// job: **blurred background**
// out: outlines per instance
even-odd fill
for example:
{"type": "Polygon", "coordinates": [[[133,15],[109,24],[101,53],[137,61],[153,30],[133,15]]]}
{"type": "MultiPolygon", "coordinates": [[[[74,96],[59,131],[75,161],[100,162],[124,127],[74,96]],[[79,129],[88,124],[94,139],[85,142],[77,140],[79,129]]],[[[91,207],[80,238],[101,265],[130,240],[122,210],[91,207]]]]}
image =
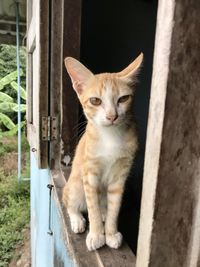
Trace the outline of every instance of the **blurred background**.
{"type": "Polygon", "coordinates": [[[29,147],[25,135],[26,88],[26,50],[25,45],[26,23],[26,1],[0,0],[0,267],[11,266],[30,266],[29,241],[29,237],[30,203],[29,205],[30,196],[29,183],[30,171],[29,147]],[[20,143],[17,135],[18,127],[18,112],[19,106],[21,111],[20,134],[20,143]],[[20,105],[18,101],[18,89],[20,79],[20,105]],[[20,256],[23,254],[25,259],[20,256]]]}

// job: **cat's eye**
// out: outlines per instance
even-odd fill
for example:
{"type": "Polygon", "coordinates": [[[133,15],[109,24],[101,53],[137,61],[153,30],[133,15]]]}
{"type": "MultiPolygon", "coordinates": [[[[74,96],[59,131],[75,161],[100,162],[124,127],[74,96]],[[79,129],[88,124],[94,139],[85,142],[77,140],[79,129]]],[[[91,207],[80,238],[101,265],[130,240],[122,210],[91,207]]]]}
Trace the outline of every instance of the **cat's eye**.
{"type": "Polygon", "coordinates": [[[123,103],[127,101],[128,101],[131,96],[130,95],[126,95],[124,96],[123,96],[118,99],[118,103],[123,103]]]}
{"type": "Polygon", "coordinates": [[[101,105],[102,102],[100,98],[93,97],[92,96],[89,100],[91,104],[97,106],[101,105]]]}

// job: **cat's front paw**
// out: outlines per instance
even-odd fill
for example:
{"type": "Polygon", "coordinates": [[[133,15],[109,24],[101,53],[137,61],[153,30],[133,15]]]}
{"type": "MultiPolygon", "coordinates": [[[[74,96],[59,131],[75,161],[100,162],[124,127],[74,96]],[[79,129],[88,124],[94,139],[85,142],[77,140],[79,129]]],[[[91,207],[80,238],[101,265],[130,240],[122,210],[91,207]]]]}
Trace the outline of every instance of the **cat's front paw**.
{"type": "Polygon", "coordinates": [[[101,247],[105,244],[105,235],[103,234],[96,234],[88,233],[86,240],[86,244],[89,251],[92,251],[97,249],[101,247]]]}
{"type": "Polygon", "coordinates": [[[71,228],[74,233],[83,233],[85,231],[86,225],[86,221],[84,217],[82,216],[77,215],[74,215],[70,216],[70,218],[71,228]]]}
{"type": "Polygon", "coordinates": [[[121,246],[123,237],[121,233],[119,232],[115,233],[117,234],[110,235],[106,235],[106,243],[109,247],[117,249],[118,248],[121,246]]]}

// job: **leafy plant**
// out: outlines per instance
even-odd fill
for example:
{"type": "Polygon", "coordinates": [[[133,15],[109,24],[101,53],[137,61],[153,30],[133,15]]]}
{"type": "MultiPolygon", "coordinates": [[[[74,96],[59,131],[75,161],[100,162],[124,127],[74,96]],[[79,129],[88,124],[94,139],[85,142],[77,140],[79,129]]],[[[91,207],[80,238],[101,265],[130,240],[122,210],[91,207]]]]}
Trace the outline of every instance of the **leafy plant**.
{"type": "MultiPolygon", "coordinates": [[[[17,76],[16,65],[17,67],[16,58],[16,47],[11,45],[0,45],[0,137],[5,134],[12,135],[17,132],[17,110],[18,112],[17,95],[18,88],[17,81],[17,76]]],[[[26,83],[26,52],[25,47],[20,47],[20,77],[21,85],[20,87],[21,103],[20,109],[22,113],[22,120],[21,127],[23,127],[25,123],[24,121],[25,115],[26,105],[26,93],[25,89],[26,83]]]]}
{"type": "MultiPolygon", "coordinates": [[[[14,80],[16,79],[17,75],[17,71],[14,71],[4,77],[0,80],[0,89],[1,91],[4,87],[4,86],[9,84],[14,80]]],[[[20,72],[20,76],[23,75],[23,71],[21,69],[20,72]]]]}
{"type": "MultiPolygon", "coordinates": [[[[17,103],[14,103],[14,98],[5,93],[1,92],[0,93],[0,123],[7,127],[5,128],[11,130],[6,132],[6,134],[11,135],[15,134],[17,131],[17,126],[13,121],[8,115],[9,114],[14,112],[18,112],[19,107],[17,103]]],[[[3,86],[10,84],[12,89],[16,91],[18,90],[18,86],[16,82],[14,80],[16,79],[17,73],[16,71],[13,72],[7,75],[0,80],[0,90],[1,90],[5,87],[3,86]]],[[[22,99],[26,100],[26,92],[24,88],[20,86],[20,94],[22,99]]],[[[20,110],[23,114],[26,110],[26,105],[21,103],[20,108],[20,110]]],[[[22,122],[21,127],[26,123],[22,122]]],[[[21,71],[20,74],[23,74],[23,71],[21,71]]]]}
{"type": "MultiPolygon", "coordinates": [[[[12,45],[1,44],[0,47],[0,79],[13,72],[14,71],[16,71],[17,62],[16,61],[16,46],[12,45]]],[[[21,74],[21,85],[24,89],[26,86],[26,48],[22,46],[20,48],[20,67],[23,72],[23,74],[21,74]]],[[[11,95],[11,92],[16,100],[17,97],[16,93],[10,90],[10,85],[8,85],[4,87],[5,92],[10,95],[11,95]]]]}
{"type": "Polygon", "coordinates": [[[8,128],[10,130],[16,126],[10,118],[6,115],[2,113],[0,113],[0,122],[4,124],[6,128],[8,128]]]}
{"type": "Polygon", "coordinates": [[[6,94],[7,93],[0,92],[0,98],[1,100],[0,101],[5,102],[3,101],[8,102],[13,102],[13,98],[6,94]]]}
{"type": "MultiPolygon", "coordinates": [[[[22,99],[26,100],[26,93],[25,89],[21,86],[20,87],[20,95],[22,99]]],[[[17,92],[18,90],[18,84],[14,81],[10,83],[10,84],[15,91],[17,92]]]]}

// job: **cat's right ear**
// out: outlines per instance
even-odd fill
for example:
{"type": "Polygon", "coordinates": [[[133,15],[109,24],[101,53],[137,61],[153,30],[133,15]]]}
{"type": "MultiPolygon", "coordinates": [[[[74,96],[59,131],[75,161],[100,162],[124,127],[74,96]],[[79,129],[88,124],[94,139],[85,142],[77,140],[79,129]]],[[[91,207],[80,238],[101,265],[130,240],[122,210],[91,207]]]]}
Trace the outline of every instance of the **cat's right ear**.
{"type": "Polygon", "coordinates": [[[142,65],[143,59],[143,53],[139,53],[141,54],[130,64],[125,69],[118,73],[118,76],[125,80],[129,81],[130,82],[138,81],[137,80],[137,76],[139,72],[142,65]]]}
{"type": "Polygon", "coordinates": [[[70,77],[73,85],[74,90],[78,93],[77,94],[81,95],[82,91],[83,93],[84,88],[90,79],[94,76],[92,72],[89,70],[82,64],[77,60],[76,59],[71,57],[67,57],[64,61],[65,62],[65,66],[70,77]]]}

